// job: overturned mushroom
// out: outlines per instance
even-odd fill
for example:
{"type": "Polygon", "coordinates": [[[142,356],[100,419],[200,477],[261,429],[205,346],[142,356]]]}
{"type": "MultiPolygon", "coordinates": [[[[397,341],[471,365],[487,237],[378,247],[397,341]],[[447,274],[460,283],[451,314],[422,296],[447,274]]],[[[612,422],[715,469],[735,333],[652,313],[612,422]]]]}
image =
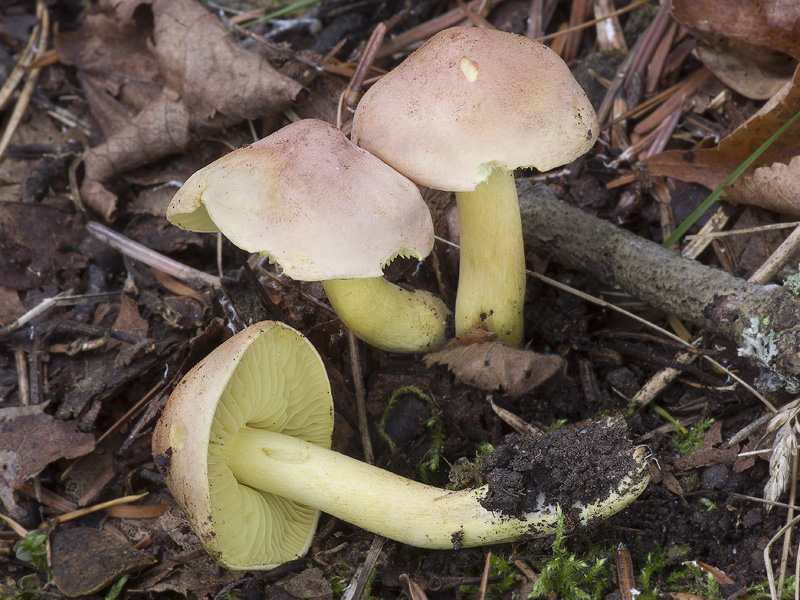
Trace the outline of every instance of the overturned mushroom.
{"type": "Polygon", "coordinates": [[[449,310],[439,298],[425,291],[407,290],[385,280],[381,269],[397,255],[422,259],[432,251],[434,237],[430,211],[413,183],[367,152],[357,148],[337,129],[328,123],[312,119],[296,122],[249,146],[233,151],[192,175],[174,197],[167,210],[168,221],[184,229],[209,232],[221,231],[233,244],[250,252],[258,252],[280,265],[286,275],[296,280],[322,281],[331,304],[341,319],[359,338],[376,347],[399,352],[428,352],[444,344],[449,310]]]}
{"type": "Polygon", "coordinates": [[[530,166],[545,171],[572,161],[588,151],[597,137],[598,125],[594,109],[561,57],[544,45],[515,34],[489,29],[457,27],[441,31],[370,88],[355,109],[351,140],[416,182],[435,189],[456,192],[459,219],[461,252],[459,280],[455,314],[456,335],[478,325],[497,334],[497,340],[520,347],[523,337],[523,307],[526,281],[524,249],[513,169],[530,166]]]}
{"type": "MultiPolygon", "coordinates": [[[[489,544],[551,534],[556,527],[556,499],[539,492],[530,494],[522,512],[507,513],[497,499],[502,490],[485,487],[451,492],[412,481],[330,450],[333,404],[324,365],[313,346],[295,330],[279,322],[260,322],[232,337],[194,367],[171,395],[153,435],[153,454],[174,496],[186,514],[207,551],[222,565],[234,569],[265,569],[303,555],[310,546],[320,510],[375,533],[410,545],[441,549],[489,544]]],[[[572,525],[586,524],[618,512],[637,497],[646,486],[650,475],[643,449],[626,446],[619,451],[625,468],[603,466],[582,475],[604,482],[597,494],[564,505],[572,525]],[[613,484],[606,475],[613,470],[613,484]]]]}

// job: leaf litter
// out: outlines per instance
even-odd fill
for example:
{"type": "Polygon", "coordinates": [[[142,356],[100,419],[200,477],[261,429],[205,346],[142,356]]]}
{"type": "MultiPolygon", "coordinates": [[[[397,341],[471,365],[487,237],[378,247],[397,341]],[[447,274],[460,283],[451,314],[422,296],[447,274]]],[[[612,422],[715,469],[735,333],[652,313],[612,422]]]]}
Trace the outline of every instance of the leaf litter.
{"type": "MultiPolygon", "coordinates": [[[[64,290],[87,298],[81,303],[53,307],[0,339],[0,407],[3,417],[1,499],[6,513],[30,529],[83,503],[118,498],[132,491],[152,494],[128,514],[109,512],[48,530],[57,587],[89,595],[95,587],[70,587],[71,564],[89,564],[104,586],[127,572],[138,590],[212,596],[224,588],[272,593],[331,594],[343,563],[359,566],[370,548],[370,536],[324,517],[308,558],[267,574],[240,576],[220,569],[205,555],[158,478],[149,449],[150,429],[169,391],[185,370],[230,334],[230,326],[263,318],[263,309],[238,256],[228,246],[177,231],[160,221],[174,182],[226,151],[285,124],[285,110],[333,117],[362,42],[379,20],[392,24],[390,45],[398,51],[399,40],[428,37],[441,15],[428,5],[411,15],[388,3],[379,9],[319,7],[288,24],[285,32],[264,24],[253,31],[270,37],[248,47],[230,33],[229,23],[193,0],[124,0],[71,16],[58,13],[55,62],[44,68],[39,89],[0,169],[0,327],[64,290]],[[222,265],[223,287],[189,286],[116,252],[86,233],[87,220],[105,220],[146,246],[212,274],[222,265]],[[117,538],[121,555],[145,557],[142,563],[108,561],[111,549],[93,556],[61,544],[61,534],[100,536],[102,527],[117,538]],[[75,139],[85,143],[80,165],[58,160],[50,174],[25,156],[76,156],[62,151],[75,139]],[[345,52],[323,58],[311,52],[318,24],[335,43],[350,35],[345,52]],[[62,132],[51,126],[55,106],[70,123],[62,132]],[[363,25],[349,28],[342,20],[355,14],[363,25]]],[[[530,350],[515,350],[487,340],[445,349],[421,362],[364,348],[353,358],[340,324],[324,306],[324,293],[317,285],[289,283],[268,265],[251,258],[249,263],[278,311],[310,337],[327,361],[337,403],[335,447],[353,456],[362,456],[351,357],[365,368],[367,428],[376,426],[394,389],[416,385],[432,400],[426,405],[405,400],[392,412],[392,432],[403,440],[393,449],[374,435],[375,461],[405,475],[424,474],[444,486],[448,470],[424,471],[434,451],[446,463],[473,456],[486,444],[501,445],[512,420],[549,425],[626,413],[627,401],[663,365],[676,365],[672,346],[627,319],[540,284],[534,284],[526,303],[530,350]]],[[[639,40],[662,47],[651,60],[653,95],[708,68],[665,112],[679,116],[664,138],[643,138],[646,153],[627,152],[653,129],[642,127],[648,113],[624,115],[637,105],[635,82],[616,96],[613,119],[620,119],[611,142],[567,170],[541,177],[558,197],[657,242],[704,191],[721,183],[754,149],[797,111],[797,38],[785,27],[796,20],[791,3],[761,3],[765,10],[732,14],[728,4],[675,2],[663,28],[649,28],[656,4],[621,16],[629,49],[639,40]],[[637,176],[635,157],[644,159],[645,170],[637,176]]],[[[649,445],[662,473],[640,499],[615,519],[569,540],[576,552],[608,539],[650,551],[656,542],[688,545],[693,557],[729,575],[730,594],[764,580],[763,536],[781,528],[781,516],[739,496],[784,497],[796,441],[794,416],[773,423],[777,452],[739,460],[724,440],[759,415],[759,404],[719,373],[684,367],[684,378],[663,391],[659,400],[684,426],[711,416],[716,421],[698,452],[683,459],[676,456],[668,428],[653,411],[639,409],[624,428],[649,445]],[[711,513],[694,499],[703,498],[724,510],[711,513]]],[[[724,206],[736,227],[796,215],[797,128],[790,129],[726,195],[750,207],[724,206]]],[[[481,550],[424,553],[388,542],[380,551],[370,594],[397,597],[412,576],[418,593],[445,593],[484,569],[481,550]]],[[[434,260],[419,266],[396,260],[389,277],[453,298],[456,279],[453,248],[437,243],[434,260]]],[[[766,259],[775,244],[736,244],[720,240],[703,262],[748,272],[766,259]]],[[[477,2],[455,16],[523,32],[530,4],[508,0],[487,13],[477,2]]],[[[3,47],[16,56],[35,20],[23,4],[14,3],[2,12],[3,47]]],[[[619,290],[602,289],[585,273],[564,271],[556,257],[530,256],[530,264],[581,289],[615,298],[619,290]]],[[[701,346],[754,382],[764,375],[722,337],[701,346]]],[[[12,557],[9,532],[0,531],[0,566],[15,583],[36,570],[12,557]]],[[[559,9],[534,16],[548,34],[569,18],[570,3],[558,3],[559,9]]],[[[620,299],[657,322],[665,317],[633,298],[620,299]]],[[[395,66],[399,57],[381,52],[375,74],[395,66]]],[[[578,494],[587,490],[578,474],[564,480],[578,494]]],[[[772,443],[751,432],[745,450],[772,443]]],[[[444,215],[448,197],[425,193],[444,215]]],[[[517,548],[525,562],[538,550],[532,543],[517,548]]],[[[543,483],[556,484],[549,471],[534,476],[543,483]]],[[[642,78],[645,60],[629,76],[642,78]]],[[[767,316],[757,334],[770,333],[767,316]]],[[[553,454],[553,478],[562,466],[553,454]]],[[[771,399],[784,405],[785,390],[771,399]]],[[[571,46],[579,64],[585,53],[571,46]]],[[[586,21],[576,8],[573,23],[586,21]]],[[[666,121],[655,112],[654,127],[666,121]]],[[[638,569],[646,557],[633,555],[638,569]]]]}

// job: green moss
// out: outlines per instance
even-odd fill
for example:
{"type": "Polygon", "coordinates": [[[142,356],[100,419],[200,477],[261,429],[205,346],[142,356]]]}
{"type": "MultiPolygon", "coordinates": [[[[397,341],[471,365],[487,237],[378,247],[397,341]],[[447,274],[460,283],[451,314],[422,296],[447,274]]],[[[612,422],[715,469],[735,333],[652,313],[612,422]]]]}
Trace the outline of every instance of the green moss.
{"type": "Polygon", "coordinates": [[[697,451],[702,445],[707,431],[715,421],[712,418],[704,419],[697,423],[688,430],[684,429],[682,431],[677,429],[673,438],[673,443],[676,449],[681,455],[686,456],[690,455],[697,451]]]}
{"type": "MultiPolygon", "coordinates": [[[[489,579],[485,596],[486,600],[500,600],[507,597],[507,593],[514,588],[516,581],[516,570],[509,559],[501,554],[492,553],[490,558],[489,579]]],[[[469,599],[478,597],[480,592],[480,587],[476,585],[463,585],[458,587],[458,596],[462,598],[469,599]]],[[[483,575],[476,572],[476,576],[483,575]]]]}
{"type": "Polygon", "coordinates": [[[394,441],[386,432],[386,425],[390,415],[400,398],[406,395],[412,395],[426,404],[430,415],[425,425],[431,436],[431,445],[427,459],[417,466],[417,470],[422,480],[426,483],[433,483],[433,476],[439,468],[443,453],[443,445],[446,438],[440,410],[431,397],[426,394],[419,388],[415,386],[401,386],[393,392],[385,408],[377,427],[378,433],[382,440],[386,442],[392,452],[396,451],[397,447],[394,441]]]}
{"type": "MultiPolygon", "coordinates": [[[[748,589],[746,596],[749,600],[770,600],[771,596],[768,582],[765,581],[748,589]]],[[[780,600],[793,600],[795,596],[795,576],[786,577],[783,588],[780,592],[779,596],[780,600]]]]}
{"type": "Polygon", "coordinates": [[[556,536],[552,546],[552,556],[538,566],[539,576],[529,596],[530,599],[557,597],[578,600],[601,600],[614,576],[613,564],[610,564],[606,557],[600,558],[599,554],[591,554],[581,558],[567,550],[562,511],[559,505],[556,536]]]}

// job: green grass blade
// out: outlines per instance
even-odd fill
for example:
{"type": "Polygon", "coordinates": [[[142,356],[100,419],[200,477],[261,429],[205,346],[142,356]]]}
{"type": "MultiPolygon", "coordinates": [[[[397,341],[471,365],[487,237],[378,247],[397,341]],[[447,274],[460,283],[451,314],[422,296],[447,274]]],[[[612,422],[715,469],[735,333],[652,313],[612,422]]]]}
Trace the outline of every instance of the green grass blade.
{"type": "Polygon", "coordinates": [[[738,179],[753,163],[764,151],[768,148],[800,118],[800,110],[793,117],[783,125],[752,154],[719,186],[714,190],[703,201],[675,230],[662,245],[669,250],[688,230],[719,198],[722,194],[725,187],[730,185],[738,179]]]}

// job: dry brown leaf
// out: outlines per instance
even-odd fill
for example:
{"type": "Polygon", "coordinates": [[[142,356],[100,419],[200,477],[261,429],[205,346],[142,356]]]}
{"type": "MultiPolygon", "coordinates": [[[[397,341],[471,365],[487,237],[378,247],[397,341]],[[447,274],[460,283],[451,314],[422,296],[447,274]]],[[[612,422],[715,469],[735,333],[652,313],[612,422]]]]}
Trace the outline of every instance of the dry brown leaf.
{"type": "Polygon", "coordinates": [[[190,145],[242,120],[259,118],[285,109],[302,88],[298,83],[278,72],[261,56],[241,48],[215,16],[193,0],[125,0],[110,8],[107,2],[85,20],[78,31],[68,36],[57,35],[55,42],[62,61],[77,66],[91,106],[106,135],[106,141],[84,153],[85,179],[80,191],[87,205],[107,219],[114,219],[117,198],[103,184],[113,176],[167,155],[184,151],[190,145]]]}
{"type": "Polygon", "coordinates": [[[434,364],[445,364],[454,374],[457,382],[463,382],[487,391],[501,390],[510,395],[519,395],[527,393],[563,371],[566,363],[563,358],[557,355],[546,355],[514,348],[499,342],[486,342],[445,348],[424,357],[424,363],[429,367],[434,364]]]}
{"type": "Polygon", "coordinates": [[[800,216],[800,156],[794,156],[788,164],[777,163],[756,169],[752,177],[743,177],[725,190],[729,199],[737,203],[760,207],[780,213],[796,217],[800,216]]]}
{"type": "Polygon", "coordinates": [[[788,56],[766,48],[744,44],[734,41],[723,40],[715,44],[697,43],[695,50],[696,55],[713,74],[728,86],[745,97],[757,100],[766,100],[774,96],[791,78],[796,62],[788,56]]]}
{"type": "Polygon", "coordinates": [[[722,570],[701,561],[695,561],[698,566],[705,571],[711,574],[719,584],[726,585],[733,585],[735,582],[724,572],[722,570]]]}
{"type": "Polygon", "coordinates": [[[681,456],[675,462],[675,467],[681,470],[685,470],[703,467],[708,467],[720,464],[732,466],[738,457],[739,449],[738,444],[732,446],[722,445],[722,421],[716,421],[707,432],[704,438],[701,448],[692,454],[687,456],[681,456]],[[719,445],[723,446],[720,448],[715,448],[719,445]]]}
{"type": "Polygon", "coordinates": [[[20,299],[17,291],[0,284],[0,326],[10,323],[25,313],[25,309],[20,299]]]}
{"type": "Polygon", "coordinates": [[[800,58],[800,3],[783,0],[739,0],[735,2],[728,0],[672,0],[672,16],[697,35],[707,38],[728,38],[773,49],[800,58]]]}
{"type": "Polygon", "coordinates": [[[12,517],[18,517],[20,510],[14,502],[12,492],[29,478],[37,474],[49,464],[61,458],[77,458],[95,450],[94,437],[90,434],[77,431],[74,422],[60,421],[47,414],[40,413],[22,415],[12,419],[0,420],[0,464],[5,465],[0,471],[0,498],[12,517]]]}
{"type": "MultiPolygon", "coordinates": [[[[743,162],[800,109],[800,67],[795,72],[792,81],[788,83],[756,113],[732,133],[726,137],[714,148],[689,151],[671,150],[649,157],[645,162],[650,173],[657,176],[667,176],[683,181],[699,183],[711,189],[716,188],[743,162]]],[[[800,155],[800,125],[790,128],[762,154],[752,168],[777,163],[788,164],[792,157],[800,155]]]]}
{"type": "Polygon", "coordinates": [[[50,564],[54,583],[63,594],[68,597],[88,596],[108,586],[122,575],[155,564],[156,558],[140,551],[108,532],[86,527],[55,530],[50,541],[50,564]]]}
{"type": "Polygon", "coordinates": [[[770,98],[790,78],[800,56],[800,41],[797,24],[800,17],[800,3],[780,0],[744,0],[737,2],[726,0],[674,0],[671,7],[674,18],[691,31],[700,40],[696,48],[696,55],[717,77],[739,93],[749,98],[763,100],[770,98]]]}
{"type": "Polygon", "coordinates": [[[0,207],[0,284],[12,290],[25,290],[45,286],[57,272],[59,285],[66,287],[77,287],[81,270],[87,266],[88,257],[78,251],[84,231],[82,219],[54,206],[40,203],[1,202],[0,207]]]}

